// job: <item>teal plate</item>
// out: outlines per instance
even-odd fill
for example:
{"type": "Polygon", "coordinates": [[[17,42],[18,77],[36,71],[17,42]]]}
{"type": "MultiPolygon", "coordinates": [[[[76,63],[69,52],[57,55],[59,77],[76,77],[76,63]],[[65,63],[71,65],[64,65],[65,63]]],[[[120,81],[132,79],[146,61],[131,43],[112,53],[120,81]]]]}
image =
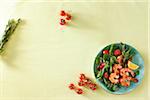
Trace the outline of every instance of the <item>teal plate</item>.
{"type": "MultiPolygon", "coordinates": [[[[130,92],[134,89],[141,83],[144,76],[144,62],[140,54],[136,49],[129,45],[125,44],[127,48],[128,47],[131,47],[132,49],[135,53],[135,54],[132,59],[132,62],[138,65],[139,67],[140,65],[139,71],[139,75],[136,76],[136,77],[138,80],[138,82],[136,83],[131,82],[131,85],[128,87],[120,87],[119,90],[114,92],[109,90],[110,89],[106,89],[108,88],[103,84],[105,83],[103,83],[98,79],[96,78],[97,68],[98,65],[96,64],[96,60],[95,58],[94,67],[94,74],[97,81],[102,88],[108,92],[114,94],[124,94],[130,92]]],[[[110,47],[112,45],[109,45],[105,47],[101,50],[100,51],[97,56],[97,57],[101,55],[102,55],[102,51],[105,49],[110,47]]],[[[120,43],[116,43],[113,45],[118,45],[118,47],[120,43]]]]}

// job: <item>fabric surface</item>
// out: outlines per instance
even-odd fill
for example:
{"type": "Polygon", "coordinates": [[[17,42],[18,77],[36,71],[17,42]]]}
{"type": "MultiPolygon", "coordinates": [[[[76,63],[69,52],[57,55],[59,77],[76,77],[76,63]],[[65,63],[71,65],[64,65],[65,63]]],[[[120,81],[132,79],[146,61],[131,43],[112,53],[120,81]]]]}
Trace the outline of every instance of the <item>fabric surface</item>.
{"type": "Polygon", "coordinates": [[[121,0],[121,2],[113,1],[108,0],[108,2],[104,1],[94,1],[90,0],[89,2],[81,1],[74,1],[70,0],[62,2],[58,1],[42,2],[44,1],[33,2],[28,0],[28,1],[23,0],[23,1],[13,4],[13,2],[6,3],[6,6],[1,6],[0,11],[3,13],[0,13],[0,18],[5,20],[1,20],[1,28],[7,23],[3,23],[10,18],[22,18],[23,22],[19,26],[10,40],[7,45],[4,53],[0,59],[0,99],[3,100],[99,100],[97,99],[106,100],[120,100],[120,98],[123,100],[148,100],[148,39],[148,4],[146,1],[140,2],[140,0],[136,1],[125,1],[121,0]],[[127,94],[121,95],[116,95],[110,94],[105,91],[100,87],[97,91],[93,92],[85,88],[83,88],[86,94],[82,95],[77,95],[75,92],[68,89],[68,84],[73,81],[76,85],[80,73],[84,73],[88,76],[94,80],[93,66],[95,58],[100,49],[109,44],[119,42],[121,41],[131,45],[137,49],[141,54],[144,60],[145,64],[145,75],[143,81],[136,89],[131,92],[127,94]],[[64,9],[72,14],[73,18],[69,25],[63,27],[59,25],[59,18],[60,20],[59,11],[64,9]],[[12,5],[14,6],[9,6],[8,4],[12,5]]]}

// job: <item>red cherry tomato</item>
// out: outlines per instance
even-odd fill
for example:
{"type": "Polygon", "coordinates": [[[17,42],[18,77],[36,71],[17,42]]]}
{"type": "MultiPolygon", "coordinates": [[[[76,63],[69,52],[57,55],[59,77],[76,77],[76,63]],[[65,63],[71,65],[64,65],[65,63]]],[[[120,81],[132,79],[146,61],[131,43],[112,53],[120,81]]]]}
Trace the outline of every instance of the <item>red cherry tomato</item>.
{"type": "Polygon", "coordinates": [[[66,19],[67,20],[71,20],[72,16],[69,14],[65,15],[67,16],[66,19]]]}
{"type": "Polygon", "coordinates": [[[99,69],[103,69],[103,65],[102,67],[100,64],[99,69]]]}
{"type": "Polygon", "coordinates": [[[83,94],[83,90],[81,88],[77,88],[79,89],[76,89],[76,93],[79,94],[83,94]]]}
{"type": "Polygon", "coordinates": [[[60,13],[61,16],[65,16],[66,14],[64,10],[63,9],[60,13]]]}
{"type": "Polygon", "coordinates": [[[69,87],[71,90],[75,89],[75,87],[73,83],[72,82],[69,86],[69,87]]]}
{"type": "Polygon", "coordinates": [[[65,25],[66,23],[67,22],[63,19],[60,19],[60,25],[65,25]]]}
{"type": "Polygon", "coordinates": [[[114,51],[114,55],[117,56],[121,55],[121,50],[117,49],[114,51]]]}
{"type": "Polygon", "coordinates": [[[80,77],[78,77],[82,80],[86,79],[86,78],[85,74],[80,74],[80,77]]]}
{"type": "Polygon", "coordinates": [[[87,84],[83,81],[81,79],[78,83],[79,86],[85,86],[87,84]]]}
{"type": "Polygon", "coordinates": [[[90,85],[89,83],[89,88],[93,90],[96,90],[96,86],[97,88],[96,84],[92,83],[90,85]]]}
{"type": "Polygon", "coordinates": [[[105,65],[105,63],[101,63],[99,67],[99,69],[103,69],[105,65]]]}
{"type": "Polygon", "coordinates": [[[109,54],[109,50],[103,50],[103,54],[109,54]]]}
{"type": "Polygon", "coordinates": [[[105,72],[104,75],[104,76],[107,80],[109,77],[108,72],[105,72]]]}
{"type": "Polygon", "coordinates": [[[104,68],[105,64],[106,63],[101,63],[101,67],[102,65],[104,68]]]}

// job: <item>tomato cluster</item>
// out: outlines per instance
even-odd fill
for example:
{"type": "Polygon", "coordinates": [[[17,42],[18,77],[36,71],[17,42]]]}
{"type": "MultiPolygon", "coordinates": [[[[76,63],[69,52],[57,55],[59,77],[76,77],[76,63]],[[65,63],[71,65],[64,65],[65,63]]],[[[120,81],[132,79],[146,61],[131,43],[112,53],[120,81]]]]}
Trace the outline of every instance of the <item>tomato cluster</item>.
{"type": "Polygon", "coordinates": [[[60,15],[60,16],[64,17],[60,19],[60,25],[66,25],[67,24],[66,20],[71,20],[72,16],[68,13],[67,13],[63,10],[61,10],[60,15]]]}

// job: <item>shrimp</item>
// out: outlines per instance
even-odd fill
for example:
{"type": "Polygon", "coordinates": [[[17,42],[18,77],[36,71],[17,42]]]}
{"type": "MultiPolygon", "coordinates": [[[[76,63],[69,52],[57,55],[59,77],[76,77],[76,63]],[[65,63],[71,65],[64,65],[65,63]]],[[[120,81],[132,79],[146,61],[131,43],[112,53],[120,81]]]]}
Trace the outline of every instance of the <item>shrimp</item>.
{"type": "Polygon", "coordinates": [[[120,70],[122,67],[120,64],[115,64],[114,63],[113,68],[114,73],[119,74],[120,70]]]}
{"type": "Polygon", "coordinates": [[[115,73],[111,73],[109,77],[109,79],[112,83],[116,84],[119,83],[119,75],[118,75],[115,73]]]}
{"type": "Polygon", "coordinates": [[[123,55],[121,55],[117,57],[117,60],[120,65],[123,61],[123,55]]]}
{"type": "Polygon", "coordinates": [[[135,78],[132,78],[136,75],[135,74],[131,69],[127,68],[122,68],[120,71],[120,76],[121,74],[122,78],[120,78],[120,82],[122,86],[126,86],[126,87],[130,86],[130,82],[132,81],[136,83],[137,82],[139,81],[135,78]],[[129,76],[129,72],[130,73],[132,77],[129,76]]]}
{"type": "Polygon", "coordinates": [[[120,71],[120,75],[124,77],[125,76],[129,76],[129,72],[133,78],[135,75],[135,74],[131,69],[127,68],[122,68],[120,71]]]}
{"type": "Polygon", "coordinates": [[[136,78],[132,78],[131,81],[134,81],[132,82],[137,83],[138,81],[138,79],[136,78]]]}
{"type": "Polygon", "coordinates": [[[130,80],[133,78],[129,77],[123,77],[119,80],[121,84],[121,85],[126,87],[130,86],[130,80]]]}

